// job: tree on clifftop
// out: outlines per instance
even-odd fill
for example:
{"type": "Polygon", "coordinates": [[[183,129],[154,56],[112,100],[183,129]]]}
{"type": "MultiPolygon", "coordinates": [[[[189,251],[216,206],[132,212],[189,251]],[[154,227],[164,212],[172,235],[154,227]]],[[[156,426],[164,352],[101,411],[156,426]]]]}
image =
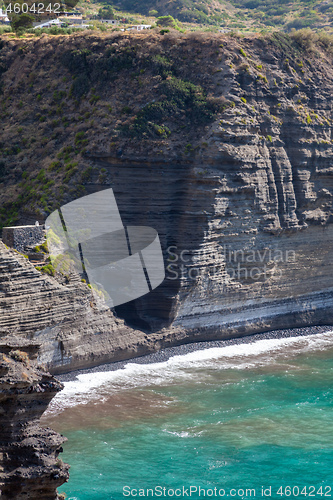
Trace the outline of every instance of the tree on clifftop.
{"type": "Polygon", "coordinates": [[[157,21],[157,25],[164,27],[168,27],[177,28],[177,24],[174,18],[170,15],[166,16],[164,16],[158,17],[157,21]]]}
{"type": "Polygon", "coordinates": [[[11,26],[12,28],[16,33],[23,32],[27,29],[32,27],[34,20],[35,22],[35,18],[33,15],[26,13],[16,15],[12,15],[11,26]]]}
{"type": "Polygon", "coordinates": [[[101,8],[100,8],[98,12],[98,17],[104,19],[115,19],[115,15],[114,10],[111,6],[105,6],[101,8]]]}

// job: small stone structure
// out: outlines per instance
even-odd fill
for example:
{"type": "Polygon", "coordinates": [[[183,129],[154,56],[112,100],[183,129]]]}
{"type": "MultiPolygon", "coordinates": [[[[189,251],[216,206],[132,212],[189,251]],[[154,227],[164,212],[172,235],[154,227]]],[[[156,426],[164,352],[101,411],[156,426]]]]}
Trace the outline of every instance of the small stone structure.
{"type": "Polygon", "coordinates": [[[27,226],[20,226],[4,227],[2,231],[2,239],[3,243],[9,247],[13,248],[22,253],[24,253],[28,247],[33,247],[43,242],[45,238],[45,229],[44,225],[31,225],[27,226]]]}

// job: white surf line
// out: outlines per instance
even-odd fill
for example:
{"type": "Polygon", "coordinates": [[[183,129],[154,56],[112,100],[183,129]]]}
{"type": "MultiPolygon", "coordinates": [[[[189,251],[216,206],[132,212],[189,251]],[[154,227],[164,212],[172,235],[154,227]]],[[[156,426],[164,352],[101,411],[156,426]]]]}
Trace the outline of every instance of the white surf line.
{"type": "MultiPolygon", "coordinates": [[[[65,388],[53,400],[49,408],[50,412],[56,411],[80,404],[87,404],[90,400],[99,399],[113,392],[140,387],[150,387],[195,380],[195,370],[205,368],[221,370],[226,369],[241,369],[270,364],[277,361],[281,355],[291,358],[297,354],[320,350],[333,346],[333,330],[319,334],[311,334],[304,336],[258,340],[252,343],[243,343],[220,347],[209,348],[171,357],[166,361],[148,364],[129,362],[122,368],[114,371],[79,374],[74,381],[64,382],[65,388]]],[[[204,376],[200,371],[200,381],[204,376]]]]}

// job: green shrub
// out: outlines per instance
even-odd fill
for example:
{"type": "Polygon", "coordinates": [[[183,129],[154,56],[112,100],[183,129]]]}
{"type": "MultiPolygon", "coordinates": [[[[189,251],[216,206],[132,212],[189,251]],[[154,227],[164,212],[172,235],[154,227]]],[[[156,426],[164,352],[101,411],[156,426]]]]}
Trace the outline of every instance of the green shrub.
{"type": "Polygon", "coordinates": [[[173,74],[174,70],[174,65],[172,61],[171,61],[165,56],[159,54],[155,56],[154,56],[148,60],[148,63],[152,66],[154,73],[158,74],[163,77],[161,78],[165,78],[168,76],[173,74]]]}
{"type": "Polygon", "coordinates": [[[61,60],[64,65],[71,71],[78,75],[86,72],[88,66],[88,62],[87,58],[90,56],[91,52],[89,49],[81,49],[79,50],[74,50],[65,52],[62,56],[61,60]]]}
{"type": "Polygon", "coordinates": [[[77,168],[75,167],[73,168],[67,172],[66,176],[64,177],[63,181],[65,184],[69,184],[68,183],[72,177],[76,174],[77,170],[77,168]]]}
{"type": "MultiPolygon", "coordinates": [[[[137,135],[144,133],[157,134],[158,135],[162,132],[156,125],[162,125],[164,121],[171,117],[182,116],[184,110],[186,118],[193,123],[200,124],[206,123],[213,119],[217,111],[221,109],[221,102],[212,98],[207,98],[201,86],[173,77],[162,82],[159,89],[162,97],[159,101],[151,103],[145,106],[136,116],[132,130],[137,135]]],[[[163,124],[166,134],[168,129],[163,124]]]]}
{"type": "Polygon", "coordinates": [[[72,169],[76,167],[78,164],[78,162],[68,162],[66,165],[65,171],[67,172],[72,169]]]}
{"type": "Polygon", "coordinates": [[[85,183],[91,179],[92,171],[93,170],[92,167],[88,167],[81,175],[81,182],[85,183]]]}
{"type": "Polygon", "coordinates": [[[59,90],[61,91],[56,90],[53,94],[53,99],[55,102],[59,102],[60,101],[65,97],[67,96],[67,95],[66,91],[59,90]]]}
{"type": "Polygon", "coordinates": [[[94,104],[100,100],[100,96],[94,95],[90,98],[90,101],[89,99],[90,104],[94,104]]]}
{"type": "Polygon", "coordinates": [[[257,80],[261,80],[265,83],[268,84],[268,82],[267,77],[261,74],[258,74],[257,76],[257,80]]]}
{"type": "Polygon", "coordinates": [[[132,110],[129,106],[127,106],[127,105],[123,107],[121,111],[121,113],[126,114],[130,114],[132,110]]]}
{"type": "Polygon", "coordinates": [[[78,75],[73,82],[71,88],[70,93],[71,97],[72,95],[76,98],[80,98],[88,92],[89,92],[90,88],[90,82],[88,76],[85,74],[81,74],[83,75],[78,75]]]}
{"type": "Polygon", "coordinates": [[[291,31],[292,29],[299,30],[303,29],[304,28],[308,28],[320,21],[320,17],[316,15],[312,17],[306,17],[298,18],[294,19],[288,23],[287,24],[286,26],[287,30],[291,31]]]}
{"type": "Polygon", "coordinates": [[[42,182],[45,181],[46,177],[45,179],[45,170],[43,169],[42,168],[37,176],[37,180],[42,182]]]}
{"type": "MultiPolygon", "coordinates": [[[[91,90],[94,92],[96,91],[91,88],[95,82],[110,81],[117,77],[119,72],[124,69],[130,69],[133,65],[138,48],[134,46],[124,47],[118,52],[113,46],[106,50],[101,56],[97,56],[87,49],[67,51],[62,55],[61,60],[62,64],[71,72],[74,78],[70,93],[71,97],[80,98],[91,90]]],[[[93,103],[97,101],[100,97],[95,95],[91,98],[93,103]]]]}
{"type": "Polygon", "coordinates": [[[50,276],[55,276],[56,271],[52,264],[48,264],[44,266],[43,266],[40,268],[41,272],[50,276]]]}
{"type": "Polygon", "coordinates": [[[40,245],[40,249],[45,253],[48,253],[48,248],[46,240],[44,243],[40,245]]]}
{"type": "Polygon", "coordinates": [[[88,139],[85,139],[85,132],[81,131],[82,132],[78,132],[75,136],[75,145],[78,147],[83,147],[87,145],[88,143],[88,139]]]}
{"type": "Polygon", "coordinates": [[[162,138],[164,138],[166,139],[171,133],[170,129],[167,126],[163,125],[159,125],[155,124],[153,125],[154,131],[155,133],[162,138]]]}
{"type": "Polygon", "coordinates": [[[52,171],[54,170],[58,171],[61,167],[61,162],[59,161],[54,161],[49,165],[48,170],[48,171],[52,171]]]}
{"type": "Polygon", "coordinates": [[[193,152],[194,150],[194,149],[191,143],[190,143],[186,145],[185,150],[185,154],[189,154],[193,152]]]}
{"type": "Polygon", "coordinates": [[[159,26],[166,27],[170,27],[177,28],[177,24],[175,20],[171,15],[166,15],[168,16],[161,16],[157,18],[156,24],[159,26]]]}

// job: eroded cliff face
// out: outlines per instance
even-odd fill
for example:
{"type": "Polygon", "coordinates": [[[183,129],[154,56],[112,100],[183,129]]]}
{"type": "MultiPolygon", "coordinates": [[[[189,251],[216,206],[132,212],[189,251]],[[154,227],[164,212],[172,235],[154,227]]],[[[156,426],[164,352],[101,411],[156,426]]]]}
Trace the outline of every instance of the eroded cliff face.
{"type": "Polygon", "coordinates": [[[18,338],[1,339],[0,348],[0,496],[6,500],[14,499],[19,500],[57,500],[59,497],[56,489],[68,480],[68,465],[63,463],[58,456],[62,449],[62,444],[67,439],[48,428],[40,428],[39,420],[54,395],[62,389],[63,385],[41,367],[37,367],[36,360],[38,348],[38,344],[18,338]]]}
{"type": "MultiPolygon", "coordinates": [[[[40,275],[28,261],[0,245],[1,327],[4,332],[31,336],[43,342],[41,359],[56,372],[140,355],[168,345],[205,339],[224,338],[287,327],[332,323],[333,290],[332,283],[332,206],[333,190],[332,109],[331,99],[333,87],[332,56],[327,45],[277,37],[273,40],[194,35],[184,36],[172,33],[166,36],[116,34],[106,38],[93,36],[54,40],[46,37],[35,42],[26,41],[18,61],[12,41],[5,47],[14,62],[4,75],[5,93],[30,77],[26,74],[9,81],[22,59],[34,73],[34,92],[39,92],[40,76],[38,70],[48,59],[57,61],[58,78],[78,81],[78,69],[70,65],[63,68],[61,56],[65,52],[78,61],[88,83],[96,84],[84,100],[73,102],[68,97],[66,119],[72,123],[63,132],[57,127],[44,153],[40,148],[18,153],[17,177],[25,167],[33,176],[36,153],[45,168],[62,145],[59,166],[50,165],[49,176],[55,171],[54,197],[69,160],[77,158],[83,173],[77,166],[59,203],[112,186],[124,225],[143,225],[155,228],[159,233],[165,259],[166,279],[160,287],[142,298],[109,311],[98,311],[88,288],[73,276],[68,284],[40,275]],[[223,105],[210,120],[198,123],[192,110],[175,106],[175,115],[158,115],[139,130],[138,126],[157,100],[164,106],[172,84],[176,90],[171,99],[179,103],[179,93],[194,89],[180,83],[180,78],[202,84],[206,95],[223,105]],[[119,63],[125,53],[127,68],[111,75],[112,64],[119,63]],[[85,150],[76,151],[65,148],[78,148],[84,136],[85,150]],[[106,53],[112,54],[113,60],[103,60],[106,53]],[[38,62],[31,57],[35,46],[38,62]],[[77,125],[86,112],[85,124],[77,125]],[[172,61],[185,64],[180,70],[172,61]],[[154,55],[147,66],[147,54],[154,55]],[[111,103],[113,112],[105,113],[111,103]],[[74,187],[82,182],[79,193],[74,187]],[[94,123],[89,122],[95,112],[94,123]]],[[[1,195],[5,203],[16,185],[13,175],[1,195]]],[[[14,137],[13,117],[8,117],[7,137],[14,137]]],[[[47,123],[43,119],[37,130],[45,134],[47,123]]],[[[202,101],[189,100],[193,106],[204,105],[202,101]]],[[[21,208],[20,216],[23,221],[28,212],[21,208]]],[[[17,108],[22,124],[26,119],[17,108]]]]}
{"type": "Polygon", "coordinates": [[[66,278],[58,275],[58,280],[42,274],[22,255],[8,248],[0,241],[0,325],[1,337],[17,335],[21,338],[30,338],[40,342],[39,361],[54,372],[61,372],[103,363],[112,360],[119,360],[144,354],[155,349],[155,338],[151,338],[143,331],[133,329],[125,325],[124,321],[116,317],[110,309],[101,310],[96,306],[95,299],[87,285],[81,283],[79,275],[72,275],[66,278]]]}
{"type": "MultiPolygon", "coordinates": [[[[235,171],[232,159],[225,158],[225,142],[221,143],[221,150],[212,161],[207,159],[203,166],[195,163],[177,171],[177,167],[156,164],[150,167],[144,162],[139,166],[130,162],[109,166],[106,157],[101,164],[109,171],[121,213],[128,224],[149,225],[158,230],[165,254],[166,280],[159,288],[148,295],[129,304],[116,308],[117,313],[133,326],[151,331],[174,328],[185,330],[190,340],[246,334],[271,329],[314,324],[330,324],[332,320],[332,271],[331,254],[333,233],[330,222],[332,189],[329,174],[321,175],[319,165],[315,170],[302,162],[301,166],[292,168],[288,155],[283,147],[268,146],[262,139],[261,144],[231,147],[234,155],[242,155],[243,163],[235,171]],[[157,181],[150,192],[144,192],[143,170],[157,181]],[[132,179],[130,201],[125,191],[125,185],[129,185],[128,179],[132,179]],[[122,178],[118,173],[126,168],[126,175],[122,178]],[[310,189],[311,201],[304,199],[310,189]],[[281,182],[281,177],[291,180],[281,182]]],[[[307,155],[311,152],[303,147],[300,155],[307,155]]]]}
{"type": "Polygon", "coordinates": [[[106,154],[92,154],[93,160],[108,171],[108,185],[114,189],[125,224],[142,224],[154,227],[160,234],[167,267],[166,280],[158,290],[118,310],[120,315],[136,324],[136,318],[142,319],[154,330],[164,326],[184,329],[190,338],[212,338],[246,334],[276,328],[332,322],[332,208],[333,186],[332,111],[333,76],[330,68],[321,69],[324,59],[319,53],[305,69],[300,53],[292,67],[282,49],[268,43],[267,52],[258,54],[259,40],[252,40],[237,54],[229,53],[212,78],[215,86],[234,106],[229,106],[217,121],[208,126],[191,146],[187,160],[177,157],[174,150],[162,161],[151,155],[149,149],[140,159],[133,155],[119,159],[106,154]]]}

